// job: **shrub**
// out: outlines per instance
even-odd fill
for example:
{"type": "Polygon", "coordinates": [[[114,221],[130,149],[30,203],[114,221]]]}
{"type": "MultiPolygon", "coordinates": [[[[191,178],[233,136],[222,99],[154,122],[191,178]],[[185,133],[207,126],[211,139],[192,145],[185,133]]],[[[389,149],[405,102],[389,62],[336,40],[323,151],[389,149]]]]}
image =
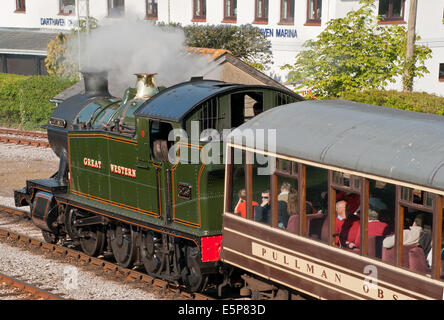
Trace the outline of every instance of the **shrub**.
{"type": "Polygon", "coordinates": [[[25,76],[10,74],[0,74],[0,124],[5,126],[17,126],[29,129],[37,129],[42,124],[47,122],[55,107],[54,103],[49,102],[49,100],[67,88],[75,84],[76,80],[69,80],[52,76],[25,76]]]}
{"type": "Polygon", "coordinates": [[[444,97],[441,97],[423,92],[400,92],[393,90],[378,90],[374,89],[360,92],[342,92],[339,98],[347,100],[388,107],[412,111],[444,115],[444,97]]]}

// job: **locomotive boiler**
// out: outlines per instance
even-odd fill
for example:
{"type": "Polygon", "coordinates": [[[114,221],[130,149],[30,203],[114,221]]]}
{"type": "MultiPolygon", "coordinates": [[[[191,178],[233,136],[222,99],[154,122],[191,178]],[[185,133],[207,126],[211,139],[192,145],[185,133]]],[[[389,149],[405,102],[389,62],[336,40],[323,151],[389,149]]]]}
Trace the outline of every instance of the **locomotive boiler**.
{"type": "Polygon", "coordinates": [[[54,111],[46,126],[51,147],[60,159],[59,170],[47,179],[28,180],[24,189],[14,191],[15,206],[30,205],[30,218],[41,230],[47,242],[75,243],[86,253],[92,256],[103,255],[111,257],[123,267],[143,266],[148,274],[186,285],[193,291],[202,289],[209,276],[221,274],[220,250],[221,245],[224,179],[223,151],[218,162],[202,161],[205,156],[205,145],[215,145],[224,151],[222,138],[218,140],[204,134],[210,131],[220,133],[225,130],[234,128],[249,120],[257,113],[284,104],[302,100],[300,96],[284,90],[268,86],[236,84],[198,78],[166,88],[158,88],[154,80],[154,74],[137,74],[136,88],[128,88],[121,99],[109,95],[106,73],[90,72],[84,74],[85,92],[74,96],[61,103],[54,111]],[[188,140],[175,139],[177,131],[188,140]]]}

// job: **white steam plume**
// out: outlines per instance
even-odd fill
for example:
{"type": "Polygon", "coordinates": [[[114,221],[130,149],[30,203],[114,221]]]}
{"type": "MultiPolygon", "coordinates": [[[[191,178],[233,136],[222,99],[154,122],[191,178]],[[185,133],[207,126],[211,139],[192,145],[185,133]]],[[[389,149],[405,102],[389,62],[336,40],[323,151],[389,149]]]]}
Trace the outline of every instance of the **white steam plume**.
{"type": "MultiPolygon", "coordinates": [[[[188,52],[185,44],[185,36],[181,28],[159,27],[148,21],[137,21],[124,19],[112,19],[109,24],[103,25],[96,29],[92,30],[89,36],[85,33],[81,33],[80,50],[80,63],[81,71],[109,71],[110,93],[121,98],[125,89],[130,86],[134,88],[136,80],[135,73],[156,73],[156,83],[160,86],[170,86],[180,82],[187,81],[193,76],[202,76],[216,65],[209,56],[204,56],[188,52]]],[[[78,41],[72,41],[71,53],[78,62],[78,41]]]]}

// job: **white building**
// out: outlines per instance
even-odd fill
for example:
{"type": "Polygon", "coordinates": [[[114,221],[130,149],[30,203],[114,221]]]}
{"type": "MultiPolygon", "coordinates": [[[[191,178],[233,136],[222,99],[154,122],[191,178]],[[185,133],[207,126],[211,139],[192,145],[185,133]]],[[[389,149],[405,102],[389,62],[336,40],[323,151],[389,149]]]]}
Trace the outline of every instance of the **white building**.
{"type": "MultiPolygon", "coordinates": [[[[166,22],[177,22],[183,25],[194,24],[252,24],[260,28],[271,41],[274,59],[274,64],[269,74],[284,82],[285,76],[279,67],[287,63],[293,64],[296,55],[306,40],[313,39],[322,31],[329,19],[343,17],[347,12],[360,6],[359,0],[89,0],[89,15],[99,19],[99,23],[107,23],[124,15],[130,15],[142,19],[150,19],[166,22]]],[[[79,4],[80,16],[85,14],[87,0],[1,0],[0,5],[0,28],[16,28],[35,29],[45,32],[70,29],[76,22],[77,16],[76,8],[79,4]]],[[[430,73],[423,78],[415,79],[414,91],[424,91],[444,96],[444,0],[418,1],[416,31],[421,37],[420,42],[432,49],[432,58],[425,62],[430,73]]],[[[375,0],[379,14],[387,18],[381,23],[394,23],[407,25],[409,14],[410,0],[375,0]]],[[[392,88],[401,90],[401,84],[399,80],[392,88]]],[[[2,51],[0,42],[0,56],[2,51]]]]}

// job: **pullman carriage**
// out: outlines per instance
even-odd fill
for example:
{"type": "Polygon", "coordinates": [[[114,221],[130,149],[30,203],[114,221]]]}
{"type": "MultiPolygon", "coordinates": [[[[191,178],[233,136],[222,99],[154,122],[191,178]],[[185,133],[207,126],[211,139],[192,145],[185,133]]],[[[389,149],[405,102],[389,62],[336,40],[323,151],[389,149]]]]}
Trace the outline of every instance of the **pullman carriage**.
{"type": "Polygon", "coordinates": [[[227,155],[221,260],[250,273],[243,276],[249,289],[257,293],[264,288],[302,292],[318,298],[333,299],[443,299],[442,245],[444,180],[444,119],[440,116],[419,113],[338,100],[330,101],[306,101],[275,108],[261,114],[238,128],[246,137],[230,136],[227,145],[227,155]],[[269,132],[268,138],[256,140],[249,138],[257,127],[269,132]],[[245,202],[245,214],[238,209],[241,201],[245,202]],[[258,280],[271,286],[257,286],[258,280]],[[242,191],[246,197],[240,199],[242,191]]]}

